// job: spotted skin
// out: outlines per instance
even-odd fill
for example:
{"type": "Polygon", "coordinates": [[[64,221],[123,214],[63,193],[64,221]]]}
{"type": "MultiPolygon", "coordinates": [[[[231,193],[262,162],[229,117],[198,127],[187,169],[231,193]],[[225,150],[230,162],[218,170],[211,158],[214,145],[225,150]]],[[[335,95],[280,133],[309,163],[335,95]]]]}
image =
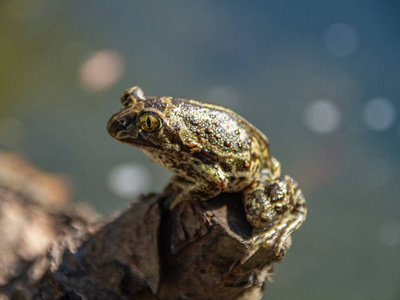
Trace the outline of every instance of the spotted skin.
{"type": "Polygon", "coordinates": [[[171,210],[182,201],[193,200],[208,200],[223,192],[236,192],[243,191],[244,196],[243,200],[248,222],[258,231],[253,237],[253,243],[245,254],[242,263],[252,256],[262,245],[270,245],[278,256],[286,238],[296,230],[304,222],[306,214],[305,201],[297,184],[288,176],[280,177],[280,163],[270,155],[268,138],[245,119],[227,108],[214,104],[183,98],[161,97],[149,97],[137,86],[124,91],[121,97],[122,109],[110,118],[107,125],[108,133],[117,141],[139,148],[155,161],[177,175],[170,182],[179,192],[171,206],[171,210]]]}

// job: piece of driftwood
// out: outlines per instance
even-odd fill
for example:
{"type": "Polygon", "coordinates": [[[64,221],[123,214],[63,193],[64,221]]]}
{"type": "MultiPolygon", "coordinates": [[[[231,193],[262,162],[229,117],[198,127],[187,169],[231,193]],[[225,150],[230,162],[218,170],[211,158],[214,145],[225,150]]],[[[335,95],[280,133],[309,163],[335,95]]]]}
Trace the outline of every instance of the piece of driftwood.
{"type": "MultiPolygon", "coordinates": [[[[173,196],[169,189],[165,194],[143,196],[124,211],[94,223],[94,214],[89,210],[70,204],[59,206],[54,210],[49,209],[49,204],[43,205],[43,201],[32,200],[27,193],[22,195],[15,186],[11,188],[0,179],[0,224],[6,227],[4,204],[15,202],[29,213],[39,211],[47,221],[51,242],[47,250],[37,251],[32,255],[25,258],[18,255],[12,258],[12,262],[6,262],[12,251],[6,249],[0,252],[0,299],[261,299],[263,290],[270,277],[273,263],[281,260],[290,245],[290,237],[285,243],[280,255],[276,256],[272,249],[261,248],[247,261],[242,265],[240,261],[250,243],[251,232],[252,228],[246,220],[240,193],[232,194],[222,194],[209,201],[180,203],[171,212],[168,208],[173,196]]],[[[0,245],[8,244],[15,232],[7,233],[5,228],[1,228],[0,245]]],[[[30,232],[31,228],[27,225],[24,235],[35,237],[35,232],[30,232]]],[[[28,248],[34,243],[34,239],[23,243],[28,248]]],[[[15,240],[21,240],[21,234],[16,234],[15,240]]],[[[28,221],[34,223],[35,216],[28,221]]],[[[14,241],[14,245],[22,245],[14,241]]]]}

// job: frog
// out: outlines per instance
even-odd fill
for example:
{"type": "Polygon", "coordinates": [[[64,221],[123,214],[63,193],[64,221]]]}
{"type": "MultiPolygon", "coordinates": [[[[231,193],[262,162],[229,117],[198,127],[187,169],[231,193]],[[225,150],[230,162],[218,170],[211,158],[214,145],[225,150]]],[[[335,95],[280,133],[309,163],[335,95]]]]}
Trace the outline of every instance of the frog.
{"type": "Polygon", "coordinates": [[[304,197],[296,181],[288,175],[281,176],[280,162],[270,154],[269,140],[262,132],[240,115],[225,107],[215,104],[197,100],[167,96],[159,97],[148,97],[140,87],[135,86],[124,91],[121,96],[121,109],[111,116],[107,124],[107,130],[111,137],[119,142],[139,148],[154,161],[176,174],[169,183],[179,191],[170,205],[171,210],[184,201],[205,201],[215,197],[223,192],[227,193],[242,192],[244,208],[247,220],[253,228],[251,242],[241,260],[242,265],[261,247],[270,247],[278,257],[287,238],[298,229],[305,220],[307,210],[304,197]]]}

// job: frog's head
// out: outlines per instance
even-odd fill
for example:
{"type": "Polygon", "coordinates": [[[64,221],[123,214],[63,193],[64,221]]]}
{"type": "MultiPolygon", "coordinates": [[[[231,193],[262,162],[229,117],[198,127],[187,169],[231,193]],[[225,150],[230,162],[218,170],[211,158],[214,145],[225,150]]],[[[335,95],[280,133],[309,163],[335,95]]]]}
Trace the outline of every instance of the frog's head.
{"type": "Polygon", "coordinates": [[[179,130],[180,126],[178,125],[174,115],[168,114],[168,107],[171,99],[167,97],[147,97],[140,87],[135,86],[129,89],[125,90],[121,96],[121,100],[122,108],[109,119],[107,126],[108,133],[115,139],[120,142],[141,148],[147,150],[171,150],[179,144],[179,130]]]}

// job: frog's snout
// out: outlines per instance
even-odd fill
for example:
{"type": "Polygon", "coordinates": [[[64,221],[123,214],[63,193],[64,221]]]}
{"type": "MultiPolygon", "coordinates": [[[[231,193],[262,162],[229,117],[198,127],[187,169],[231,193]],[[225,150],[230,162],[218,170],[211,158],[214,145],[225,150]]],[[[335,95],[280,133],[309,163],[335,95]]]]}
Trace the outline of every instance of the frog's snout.
{"type": "Polygon", "coordinates": [[[119,134],[123,133],[121,132],[126,132],[127,130],[128,123],[126,119],[122,117],[118,117],[118,114],[114,114],[109,120],[107,124],[107,131],[113,138],[117,138],[119,134]]]}

